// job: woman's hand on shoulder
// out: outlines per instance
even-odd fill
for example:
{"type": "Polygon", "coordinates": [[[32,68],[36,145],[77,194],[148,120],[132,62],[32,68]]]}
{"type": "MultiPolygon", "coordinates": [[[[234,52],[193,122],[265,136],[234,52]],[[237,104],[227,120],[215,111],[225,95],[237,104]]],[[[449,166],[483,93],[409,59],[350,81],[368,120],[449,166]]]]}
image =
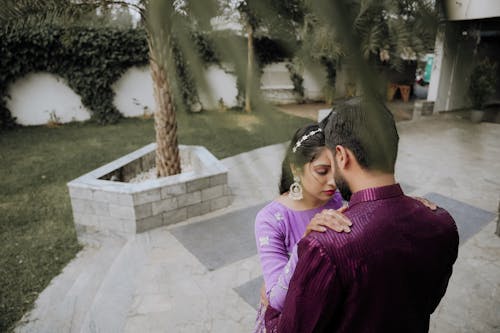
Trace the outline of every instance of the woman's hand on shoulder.
{"type": "Polygon", "coordinates": [[[437,205],[433,202],[425,198],[421,197],[412,197],[416,200],[420,202],[428,208],[432,210],[436,210],[437,209],[437,205]]]}
{"type": "Polygon", "coordinates": [[[328,228],[340,233],[341,232],[347,232],[347,233],[351,231],[352,222],[343,214],[346,211],[347,205],[336,210],[332,209],[326,209],[319,213],[315,215],[307,226],[305,231],[303,237],[307,236],[311,231],[325,232],[328,228]]]}

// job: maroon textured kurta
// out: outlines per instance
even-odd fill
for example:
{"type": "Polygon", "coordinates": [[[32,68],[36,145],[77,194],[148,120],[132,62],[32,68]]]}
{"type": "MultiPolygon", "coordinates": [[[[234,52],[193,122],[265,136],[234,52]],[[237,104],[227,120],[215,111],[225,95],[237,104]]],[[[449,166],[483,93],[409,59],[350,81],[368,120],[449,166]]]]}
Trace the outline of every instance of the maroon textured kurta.
{"type": "Polygon", "coordinates": [[[353,221],[352,233],[339,233],[329,230],[323,233],[314,232],[299,242],[298,251],[299,260],[290,284],[282,314],[270,306],[267,310],[265,318],[268,332],[385,332],[428,332],[430,315],[439,303],[445,292],[458,251],[458,231],[452,218],[443,208],[432,211],[419,202],[403,194],[398,184],[363,190],[353,194],[345,215],[353,221]]]}

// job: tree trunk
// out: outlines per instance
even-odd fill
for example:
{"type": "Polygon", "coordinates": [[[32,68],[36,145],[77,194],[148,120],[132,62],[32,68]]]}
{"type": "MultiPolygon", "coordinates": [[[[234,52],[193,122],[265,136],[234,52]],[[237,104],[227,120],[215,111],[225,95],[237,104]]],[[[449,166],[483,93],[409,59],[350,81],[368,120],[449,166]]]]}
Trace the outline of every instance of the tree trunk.
{"type": "Polygon", "coordinates": [[[156,168],[158,177],[164,177],[177,174],[181,172],[180,158],[179,153],[177,137],[177,125],[174,105],[166,69],[163,65],[158,63],[150,44],[150,64],[154,89],[155,101],[156,101],[155,120],[156,141],[157,145],[156,154],[156,168]]]}
{"type": "Polygon", "coordinates": [[[253,66],[254,58],[253,35],[253,29],[251,25],[247,23],[247,28],[248,42],[247,40],[248,48],[248,57],[247,70],[245,100],[245,109],[244,107],[245,112],[251,112],[251,100],[253,80],[253,66]]]}

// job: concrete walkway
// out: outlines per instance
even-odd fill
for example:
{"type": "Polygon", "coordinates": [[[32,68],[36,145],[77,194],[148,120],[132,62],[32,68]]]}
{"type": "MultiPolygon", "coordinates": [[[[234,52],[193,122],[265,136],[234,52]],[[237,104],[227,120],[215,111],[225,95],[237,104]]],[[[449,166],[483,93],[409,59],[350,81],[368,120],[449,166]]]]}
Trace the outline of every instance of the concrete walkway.
{"type": "MultiPolygon", "coordinates": [[[[280,144],[262,148],[222,160],[229,170],[229,183],[235,199],[228,208],[175,225],[152,230],[128,240],[112,235],[89,235],[86,246],[40,296],[33,311],[25,316],[15,331],[23,332],[250,332],[254,324],[256,303],[261,273],[253,242],[253,216],[262,204],[275,196],[285,145],[280,144]]],[[[500,332],[500,238],[493,234],[500,197],[500,125],[489,123],[473,124],[468,121],[444,116],[433,116],[428,118],[398,124],[401,140],[396,174],[407,194],[427,196],[448,209],[459,223],[462,239],[458,260],[445,297],[432,317],[431,332],[500,332]]]]}

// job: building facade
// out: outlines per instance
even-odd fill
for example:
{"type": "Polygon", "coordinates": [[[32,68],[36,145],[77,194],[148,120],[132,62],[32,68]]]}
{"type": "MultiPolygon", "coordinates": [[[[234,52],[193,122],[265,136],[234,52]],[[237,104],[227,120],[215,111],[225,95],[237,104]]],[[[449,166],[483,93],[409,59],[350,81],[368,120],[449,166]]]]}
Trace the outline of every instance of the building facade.
{"type": "MultiPolygon", "coordinates": [[[[470,108],[472,104],[468,94],[471,72],[477,63],[486,57],[500,65],[500,0],[445,0],[446,15],[447,19],[441,23],[437,34],[434,59],[427,100],[434,103],[434,112],[450,111],[470,108]]],[[[500,102],[500,79],[498,81],[495,94],[489,102],[494,103],[500,102]]],[[[500,76],[500,69],[497,68],[497,75],[500,76]]]]}

